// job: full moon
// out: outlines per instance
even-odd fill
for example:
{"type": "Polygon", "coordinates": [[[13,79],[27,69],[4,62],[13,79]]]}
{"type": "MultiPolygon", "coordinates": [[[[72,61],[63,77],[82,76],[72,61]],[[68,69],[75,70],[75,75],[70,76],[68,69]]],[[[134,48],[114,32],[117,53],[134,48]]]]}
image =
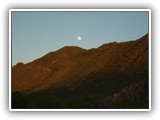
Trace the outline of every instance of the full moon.
{"type": "Polygon", "coordinates": [[[77,40],[81,41],[80,40],[82,39],[81,36],[77,36],[77,40]]]}

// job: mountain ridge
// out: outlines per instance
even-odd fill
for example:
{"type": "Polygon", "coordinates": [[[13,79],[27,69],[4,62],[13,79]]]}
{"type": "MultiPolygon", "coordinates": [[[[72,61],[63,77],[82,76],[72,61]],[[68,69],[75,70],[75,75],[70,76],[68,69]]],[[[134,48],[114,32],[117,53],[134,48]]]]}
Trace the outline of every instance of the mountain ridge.
{"type": "MultiPolygon", "coordinates": [[[[28,102],[33,104],[29,98],[34,98],[34,94],[38,98],[45,95],[45,102],[48,97],[54,98],[51,102],[53,108],[55,104],[52,103],[56,98],[68,105],[72,101],[72,107],[76,107],[75,101],[79,101],[78,99],[85,101],[87,100],[83,100],[83,96],[87,98],[96,106],[102,107],[116,107],[115,101],[112,99],[116,99],[116,103],[118,100],[118,98],[122,99],[119,107],[123,107],[123,105],[124,99],[128,101],[128,105],[134,107],[130,99],[141,99],[146,104],[142,104],[146,107],[148,103],[146,96],[148,96],[148,60],[148,33],[142,37],[134,41],[121,42],[119,43],[115,42],[104,44],[97,48],[93,49],[86,50],[78,47],[68,46],[62,48],[56,51],[48,53],[42,57],[31,62],[26,64],[20,63],[12,67],[12,93],[19,91],[29,99],[28,102]],[[131,94],[131,98],[126,96],[122,95],[122,93],[128,94],[125,90],[132,91],[136,91],[137,88],[137,93],[132,95],[131,94]],[[98,105],[91,99],[95,99],[95,96],[99,96],[96,99],[100,105],[98,105]],[[136,98],[136,94],[139,94],[139,91],[141,93],[140,98],[136,98]],[[110,102],[110,105],[107,105],[104,101],[110,102]],[[66,97],[69,100],[61,100],[66,97]],[[122,97],[114,97],[116,96],[120,96],[122,97]]],[[[33,107],[38,103],[35,103],[29,107],[33,107]]],[[[91,107],[89,102],[86,106],[91,107]]],[[[86,105],[80,105],[82,108],[86,105]]],[[[43,106],[43,104],[39,102],[43,106]]]]}
{"type": "MultiPolygon", "coordinates": [[[[115,42],[117,41],[106,43],[96,48],[87,49],[89,50],[76,46],[65,46],[57,50],[53,51],[52,51],[41,57],[36,59],[33,61],[31,62],[33,62],[38,59],[42,58],[49,54],[60,51],[62,52],[63,51],[68,51],[65,49],[75,49],[73,48],[77,49],[81,50],[79,49],[86,51],[88,51],[98,49],[102,49],[110,47],[115,45],[119,43],[121,44],[129,42],[133,42],[136,40],[130,40],[132,41],[120,42],[115,42]]],[[[11,67],[16,67],[18,65],[19,66],[21,64],[26,65],[24,64],[32,63],[30,62],[27,63],[19,62],[13,66],[11,67]]],[[[141,38],[147,37],[145,36],[148,36],[148,33],[146,34],[141,38]]],[[[69,50],[72,51],[74,50],[69,50]]],[[[138,39],[137,40],[138,42],[138,39]]]]}

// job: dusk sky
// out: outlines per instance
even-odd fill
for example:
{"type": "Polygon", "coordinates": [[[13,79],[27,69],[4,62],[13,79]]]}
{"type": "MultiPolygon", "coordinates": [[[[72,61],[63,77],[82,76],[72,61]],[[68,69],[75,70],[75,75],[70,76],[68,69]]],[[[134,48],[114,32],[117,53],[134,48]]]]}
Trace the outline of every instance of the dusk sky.
{"type": "Polygon", "coordinates": [[[12,65],[18,64],[16,63],[21,62],[27,63],[39,58],[52,51],[55,51],[65,46],[78,46],[87,49],[94,48],[98,47],[103,44],[115,41],[120,42],[125,41],[134,40],[141,37],[147,33],[148,33],[148,12],[27,12],[14,11],[12,14],[12,65]]]}

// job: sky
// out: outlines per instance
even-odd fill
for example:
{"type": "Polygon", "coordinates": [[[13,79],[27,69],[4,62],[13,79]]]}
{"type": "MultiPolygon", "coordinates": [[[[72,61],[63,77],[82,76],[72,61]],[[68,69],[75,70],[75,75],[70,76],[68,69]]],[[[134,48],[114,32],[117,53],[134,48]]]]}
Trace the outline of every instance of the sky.
{"type": "Polygon", "coordinates": [[[36,12],[12,11],[11,20],[11,30],[12,34],[11,38],[12,44],[12,65],[18,64],[16,63],[20,62],[27,63],[39,58],[52,51],[55,51],[65,46],[78,46],[85,49],[97,48],[103,44],[115,41],[117,42],[121,42],[125,41],[134,40],[141,37],[147,33],[148,33],[149,22],[148,21],[148,12],[144,11],[139,12],[106,12],[108,11],[102,12],[52,12],[36,12]]]}

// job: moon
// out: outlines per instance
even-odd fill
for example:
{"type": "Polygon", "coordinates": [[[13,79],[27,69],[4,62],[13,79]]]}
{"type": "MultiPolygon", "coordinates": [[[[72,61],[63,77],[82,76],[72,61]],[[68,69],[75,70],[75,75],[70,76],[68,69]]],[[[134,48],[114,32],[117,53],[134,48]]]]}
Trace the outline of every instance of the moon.
{"type": "Polygon", "coordinates": [[[79,40],[79,41],[83,38],[81,36],[77,36],[77,40],[79,40]]]}

